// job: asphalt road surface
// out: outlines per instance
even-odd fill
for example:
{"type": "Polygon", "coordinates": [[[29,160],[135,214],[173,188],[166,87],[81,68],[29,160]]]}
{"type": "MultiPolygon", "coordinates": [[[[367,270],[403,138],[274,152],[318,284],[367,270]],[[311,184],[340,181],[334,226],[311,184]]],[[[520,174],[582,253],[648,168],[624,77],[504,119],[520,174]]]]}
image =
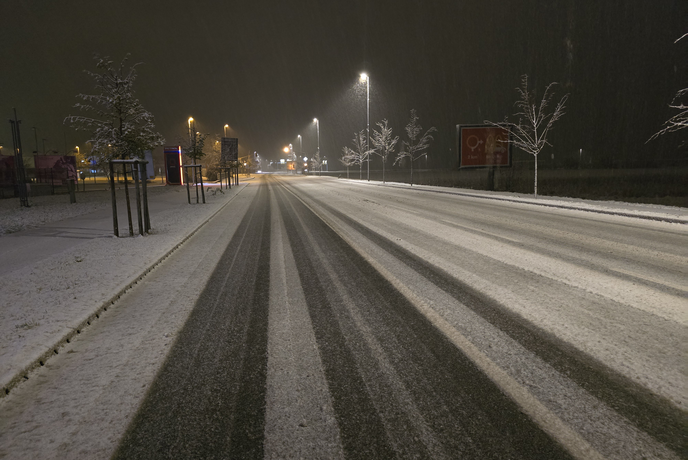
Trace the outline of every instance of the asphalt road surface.
{"type": "Polygon", "coordinates": [[[330,179],[262,176],[231,206],[120,302],[115,313],[81,335],[73,356],[57,356],[40,379],[29,380],[4,402],[0,457],[24,452],[55,453],[55,457],[176,458],[687,458],[686,380],[688,233],[683,226],[365,184],[330,179]],[[63,428],[58,414],[72,399],[80,414],[63,428]],[[28,443],[32,435],[59,430],[63,433],[51,442],[28,443]],[[133,309],[148,296],[161,306],[144,313],[133,309]],[[112,350],[95,350],[108,341],[119,343],[115,359],[112,350]]]}

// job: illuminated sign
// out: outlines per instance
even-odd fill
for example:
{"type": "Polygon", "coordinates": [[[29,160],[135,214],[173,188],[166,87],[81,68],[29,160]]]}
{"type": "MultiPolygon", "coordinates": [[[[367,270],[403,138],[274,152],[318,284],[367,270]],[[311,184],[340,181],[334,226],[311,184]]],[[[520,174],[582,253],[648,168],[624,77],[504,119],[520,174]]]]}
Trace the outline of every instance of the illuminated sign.
{"type": "Polygon", "coordinates": [[[470,167],[511,166],[511,153],[508,130],[497,127],[485,125],[457,125],[457,141],[461,168],[470,167]]]}

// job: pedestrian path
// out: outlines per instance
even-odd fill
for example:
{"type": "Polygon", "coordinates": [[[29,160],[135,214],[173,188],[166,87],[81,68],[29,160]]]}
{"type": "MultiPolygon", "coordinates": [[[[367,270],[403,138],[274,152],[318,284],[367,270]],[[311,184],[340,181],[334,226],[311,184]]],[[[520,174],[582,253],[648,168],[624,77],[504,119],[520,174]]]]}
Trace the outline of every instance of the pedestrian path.
{"type": "MultiPolygon", "coordinates": [[[[0,285],[0,386],[5,394],[34,367],[38,366],[68,338],[97,318],[99,312],[145,273],[197,231],[202,225],[239,195],[248,184],[244,183],[227,190],[206,195],[206,204],[188,204],[186,187],[157,187],[149,189],[149,210],[152,229],[149,235],[117,238],[113,235],[112,211],[109,204],[96,211],[0,237],[0,274],[4,282],[0,285]]],[[[124,194],[118,191],[118,214],[120,235],[129,235],[124,194]]],[[[135,194],[131,192],[133,227],[138,234],[135,194]]],[[[212,185],[211,192],[220,186],[212,185]]]]}

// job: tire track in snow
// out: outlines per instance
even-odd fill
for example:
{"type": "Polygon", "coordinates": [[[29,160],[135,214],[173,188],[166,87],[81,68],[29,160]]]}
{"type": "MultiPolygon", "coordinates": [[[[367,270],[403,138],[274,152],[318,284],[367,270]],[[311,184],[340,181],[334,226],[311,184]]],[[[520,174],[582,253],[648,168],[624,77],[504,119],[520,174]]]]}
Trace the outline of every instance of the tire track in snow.
{"type": "Polygon", "coordinates": [[[479,457],[484,458],[532,458],[538,455],[550,458],[568,458],[568,454],[555,443],[440,332],[399,292],[338,235],[298,199],[277,193],[304,290],[330,389],[345,451],[348,456],[372,458],[395,456],[429,458],[479,457]]]}
{"type": "Polygon", "coordinates": [[[311,198],[318,205],[394,257],[472,310],[556,369],[627,418],[640,429],[678,453],[688,451],[687,441],[684,435],[686,426],[685,415],[658,396],[610,369],[525,320],[476,290],[389,239],[375,232],[341,212],[317,199],[311,198]]]}
{"type": "Polygon", "coordinates": [[[263,448],[266,382],[270,263],[270,204],[268,188],[262,187],[207,284],[133,421],[122,440],[114,458],[182,458],[263,457],[263,448]]]}

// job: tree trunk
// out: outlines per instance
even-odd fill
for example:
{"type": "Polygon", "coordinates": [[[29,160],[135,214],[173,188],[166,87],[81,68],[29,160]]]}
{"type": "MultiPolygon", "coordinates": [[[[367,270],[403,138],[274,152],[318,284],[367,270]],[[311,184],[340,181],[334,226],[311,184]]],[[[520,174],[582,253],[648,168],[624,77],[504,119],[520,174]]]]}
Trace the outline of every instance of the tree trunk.
{"type": "Polygon", "coordinates": [[[538,157],[539,156],[535,155],[535,160],[534,179],[534,196],[536,199],[538,195],[537,191],[538,185],[537,170],[538,172],[538,157]]]}
{"type": "Polygon", "coordinates": [[[413,184],[413,159],[414,158],[410,157],[411,175],[410,185],[412,186],[413,184]]]}

